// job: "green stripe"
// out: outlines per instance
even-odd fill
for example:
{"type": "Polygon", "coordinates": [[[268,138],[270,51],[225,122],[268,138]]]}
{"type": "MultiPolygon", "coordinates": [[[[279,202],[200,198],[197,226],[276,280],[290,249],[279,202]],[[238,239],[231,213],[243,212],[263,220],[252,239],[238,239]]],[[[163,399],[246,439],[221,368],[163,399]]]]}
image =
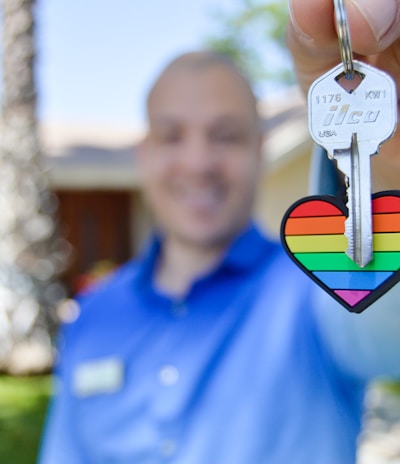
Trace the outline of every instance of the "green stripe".
{"type": "Polygon", "coordinates": [[[363,268],[361,268],[344,253],[298,253],[294,254],[295,258],[306,268],[311,271],[354,271],[358,270],[373,271],[397,271],[400,267],[400,252],[375,252],[373,255],[373,259],[368,265],[363,268]]]}

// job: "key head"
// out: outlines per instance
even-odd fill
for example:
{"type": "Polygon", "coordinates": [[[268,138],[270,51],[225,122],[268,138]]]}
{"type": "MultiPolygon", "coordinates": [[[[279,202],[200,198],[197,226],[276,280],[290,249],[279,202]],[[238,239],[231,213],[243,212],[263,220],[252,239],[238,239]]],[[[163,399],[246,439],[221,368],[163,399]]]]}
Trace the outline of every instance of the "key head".
{"type": "Polygon", "coordinates": [[[397,125],[397,102],[396,87],[392,78],[386,73],[354,59],[354,79],[357,79],[358,86],[353,90],[345,90],[354,87],[356,81],[347,80],[342,70],[344,65],[340,64],[316,80],[310,88],[308,95],[309,121],[309,131],[315,142],[325,148],[331,156],[335,150],[349,149],[352,135],[356,133],[359,148],[362,153],[376,154],[380,146],[393,135],[397,125]]]}

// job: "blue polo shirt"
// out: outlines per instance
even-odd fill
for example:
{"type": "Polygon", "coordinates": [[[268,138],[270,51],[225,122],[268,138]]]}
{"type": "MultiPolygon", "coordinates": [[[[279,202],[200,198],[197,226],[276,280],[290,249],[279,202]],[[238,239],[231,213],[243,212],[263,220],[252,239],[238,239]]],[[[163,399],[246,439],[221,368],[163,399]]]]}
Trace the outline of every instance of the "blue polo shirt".
{"type": "Polygon", "coordinates": [[[194,283],[184,298],[177,300],[154,288],[153,277],[161,242],[154,240],[140,258],[125,265],[108,282],[80,300],[80,315],[76,321],[63,327],[60,346],[60,362],[57,369],[58,391],[51,408],[41,453],[40,464],[155,464],[168,462],[182,464],[354,464],[366,378],[337,362],[321,331],[312,303],[315,286],[286,256],[279,245],[266,239],[252,223],[232,244],[217,267],[194,283]]]}

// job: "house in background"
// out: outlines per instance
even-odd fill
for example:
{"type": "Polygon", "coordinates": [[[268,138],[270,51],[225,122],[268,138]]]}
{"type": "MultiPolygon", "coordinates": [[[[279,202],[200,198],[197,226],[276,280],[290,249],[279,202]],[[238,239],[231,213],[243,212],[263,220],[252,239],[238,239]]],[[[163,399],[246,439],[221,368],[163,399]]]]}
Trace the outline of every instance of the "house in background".
{"type": "MultiPolygon", "coordinates": [[[[149,230],[151,222],[140,195],[140,174],[135,163],[135,151],[143,131],[136,132],[132,129],[101,127],[67,127],[48,124],[41,127],[41,137],[50,187],[58,196],[61,231],[73,247],[70,267],[64,277],[72,293],[82,284],[81,277],[89,272],[100,273],[107,270],[110,265],[119,265],[137,253],[149,230]]],[[[307,194],[309,164],[312,144],[308,134],[306,108],[304,98],[297,89],[290,89],[286,93],[260,104],[260,109],[266,134],[263,150],[263,164],[255,210],[255,215],[263,227],[272,234],[278,235],[281,219],[285,211],[294,201],[307,194]]]]}

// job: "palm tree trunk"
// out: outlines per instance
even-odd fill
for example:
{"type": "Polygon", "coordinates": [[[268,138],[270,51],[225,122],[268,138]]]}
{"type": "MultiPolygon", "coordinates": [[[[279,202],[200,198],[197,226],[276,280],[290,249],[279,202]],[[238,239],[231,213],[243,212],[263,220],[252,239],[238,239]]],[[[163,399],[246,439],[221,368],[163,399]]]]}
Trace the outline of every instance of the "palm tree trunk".
{"type": "Polygon", "coordinates": [[[33,0],[1,0],[3,23],[3,89],[0,134],[0,370],[24,372],[47,369],[51,362],[51,346],[48,331],[49,320],[53,319],[54,306],[63,296],[62,288],[57,282],[57,274],[65,262],[65,245],[56,238],[56,229],[53,217],[56,207],[55,197],[48,191],[43,169],[37,130],[34,68],[35,54],[33,0]]]}

